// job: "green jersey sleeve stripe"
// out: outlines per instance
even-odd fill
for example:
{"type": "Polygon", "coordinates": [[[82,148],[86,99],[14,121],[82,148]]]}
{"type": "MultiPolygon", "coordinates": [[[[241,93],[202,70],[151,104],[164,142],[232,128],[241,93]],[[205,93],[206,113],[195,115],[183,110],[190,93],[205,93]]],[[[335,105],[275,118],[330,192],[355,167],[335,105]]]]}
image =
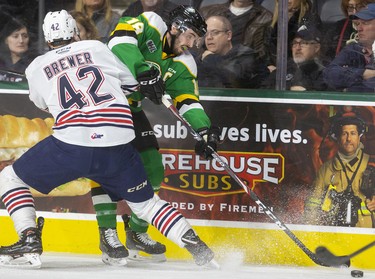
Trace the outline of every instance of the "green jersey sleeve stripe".
{"type": "Polygon", "coordinates": [[[110,40],[115,37],[126,37],[124,36],[132,37],[136,39],[137,39],[137,36],[135,32],[134,31],[124,30],[116,30],[111,34],[110,39],[110,40]]]}

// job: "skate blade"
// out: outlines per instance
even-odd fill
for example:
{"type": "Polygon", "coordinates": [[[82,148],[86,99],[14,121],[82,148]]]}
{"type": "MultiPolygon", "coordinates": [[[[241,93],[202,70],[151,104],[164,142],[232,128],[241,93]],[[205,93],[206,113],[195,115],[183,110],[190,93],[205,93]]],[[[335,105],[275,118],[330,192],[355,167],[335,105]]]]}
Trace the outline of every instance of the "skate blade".
{"type": "Polygon", "coordinates": [[[0,267],[17,268],[27,268],[36,269],[40,268],[42,264],[40,259],[40,255],[36,253],[29,253],[21,256],[15,257],[3,255],[0,256],[0,267]]]}
{"type": "Polygon", "coordinates": [[[102,261],[106,264],[112,266],[123,266],[127,265],[127,258],[113,258],[109,257],[106,253],[103,253],[102,256],[102,261]]]}
{"type": "Polygon", "coordinates": [[[157,263],[166,262],[166,259],[165,254],[148,254],[138,250],[129,250],[129,255],[128,259],[134,261],[142,262],[157,263]]]}
{"type": "Polygon", "coordinates": [[[214,269],[218,270],[221,269],[221,268],[218,262],[214,259],[211,260],[211,261],[204,265],[205,268],[210,269],[214,269]]]}

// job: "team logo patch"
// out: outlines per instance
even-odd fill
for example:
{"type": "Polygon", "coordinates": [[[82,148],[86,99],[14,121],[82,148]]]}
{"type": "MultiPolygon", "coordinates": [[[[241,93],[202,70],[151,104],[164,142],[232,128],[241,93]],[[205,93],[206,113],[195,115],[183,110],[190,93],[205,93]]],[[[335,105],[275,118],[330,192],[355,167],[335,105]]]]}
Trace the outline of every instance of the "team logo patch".
{"type": "Polygon", "coordinates": [[[156,45],[155,44],[152,40],[148,40],[147,42],[146,40],[146,44],[150,53],[152,53],[156,51],[157,49],[156,45]]]}
{"type": "Polygon", "coordinates": [[[104,135],[103,134],[99,134],[95,133],[91,135],[91,139],[101,139],[104,135]]]}

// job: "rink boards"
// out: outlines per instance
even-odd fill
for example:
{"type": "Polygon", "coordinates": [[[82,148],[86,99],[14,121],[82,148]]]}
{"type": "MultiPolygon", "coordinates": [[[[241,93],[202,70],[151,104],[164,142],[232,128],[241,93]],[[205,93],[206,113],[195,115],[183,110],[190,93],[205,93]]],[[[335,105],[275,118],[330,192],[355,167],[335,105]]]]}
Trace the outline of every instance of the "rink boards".
{"type": "MultiPolygon", "coordinates": [[[[223,262],[237,260],[247,264],[264,265],[281,265],[316,266],[289,237],[274,224],[266,224],[245,222],[209,221],[190,219],[191,223],[200,236],[213,250],[219,262],[223,262]]],[[[44,216],[45,222],[43,233],[43,246],[45,252],[70,252],[80,254],[95,254],[100,257],[98,232],[95,215],[89,214],[38,212],[38,216],[44,216]]],[[[374,240],[375,229],[342,228],[300,225],[286,225],[310,250],[314,251],[321,244],[337,255],[348,255],[374,240]]],[[[166,259],[175,260],[188,260],[192,258],[189,253],[172,243],[152,227],[149,231],[153,239],[163,242],[167,247],[166,259]]],[[[1,245],[11,244],[17,240],[12,223],[5,210],[0,210],[1,236],[1,245]]],[[[370,269],[375,269],[375,248],[372,248],[353,258],[351,267],[370,269]]],[[[123,230],[123,224],[118,220],[118,231],[121,242],[125,242],[125,234],[123,230]]]]}
{"type": "MultiPolygon", "coordinates": [[[[349,254],[374,240],[375,229],[319,226],[304,225],[304,202],[310,190],[310,186],[318,167],[331,156],[332,141],[321,147],[322,135],[329,127],[329,117],[344,106],[354,106],[360,111],[370,130],[364,138],[365,151],[375,156],[375,96],[346,93],[346,95],[323,92],[306,93],[240,90],[204,90],[201,99],[206,111],[222,128],[222,142],[219,148],[219,155],[226,160],[236,173],[309,249],[314,252],[318,246],[324,245],[337,255],[349,254]]],[[[145,110],[149,116],[160,145],[166,171],[160,195],[164,199],[171,202],[191,223],[199,234],[214,251],[219,261],[234,259],[251,264],[311,266],[315,265],[287,235],[250,198],[214,161],[206,162],[196,157],[193,150],[195,142],[180,123],[165,108],[145,102],[145,110]]],[[[70,187],[55,191],[49,197],[34,195],[38,214],[44,216],[46,220],[43,236],[44,250],[50,252],[68,252],[100,255],[98,231],[90,195],[90,186],[85,185],[79,194],[70,192],[70,187]]],[[[28,99],[26,89],[15,90],[11,89],[0,90],[0,116],[10,116],[20,118],[44,120],[50,117],[33,106],[28,99]]],[[[11,221],[4,209],[0,209],[0,245],[7,245],[17,240],[11,221]]],[[[166,257],[170,259],[191,259],[190,255],[151,228],[150,233],[153,238],[167,245],[166,257]]],[[[375,247],[353,258],[352,265],[359,268],[375,269],[375,247]]],[[[123,226],[119,217],[118,226],[120,239],[124,242],[123,226]]],[[[119,212],[126,212],[126,208],[120,207],[119,212]]]]}

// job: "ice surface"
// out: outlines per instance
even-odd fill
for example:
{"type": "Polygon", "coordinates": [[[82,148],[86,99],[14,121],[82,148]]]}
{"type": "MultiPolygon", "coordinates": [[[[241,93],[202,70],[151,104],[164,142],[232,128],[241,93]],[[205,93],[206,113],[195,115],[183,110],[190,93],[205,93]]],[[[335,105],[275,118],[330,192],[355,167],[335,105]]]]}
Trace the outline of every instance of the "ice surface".
{"type": "MultiPolygon", "coordinates": [[[[46,253],[42,255],[42,266],[40,269],[0,268],[0,278],[13,279],[57,279],[61,278],[68,279],[139,279],[147,278],[152,279],[230,279],[293,279],[297,278],[310,279],[337,279],[352,278],[350,274],[351,268],[345,268],[341,269],[321,267],[301,267],[267,266],[258,266],[242,265],[240,258],[233,257],[231,261],[221,262],[221,270],[211,270],[196,266],[192,261],[173,261],[169,260],[164,263],[151,263],[129,262],[127,266],[119,267],[113,267],[107,266],[101,262],[100,256],[94,255],[85,255],[50,253],[46,253]]],[[[364,278],[375,278],[375,270],[364,270],[364,278]]]]}

